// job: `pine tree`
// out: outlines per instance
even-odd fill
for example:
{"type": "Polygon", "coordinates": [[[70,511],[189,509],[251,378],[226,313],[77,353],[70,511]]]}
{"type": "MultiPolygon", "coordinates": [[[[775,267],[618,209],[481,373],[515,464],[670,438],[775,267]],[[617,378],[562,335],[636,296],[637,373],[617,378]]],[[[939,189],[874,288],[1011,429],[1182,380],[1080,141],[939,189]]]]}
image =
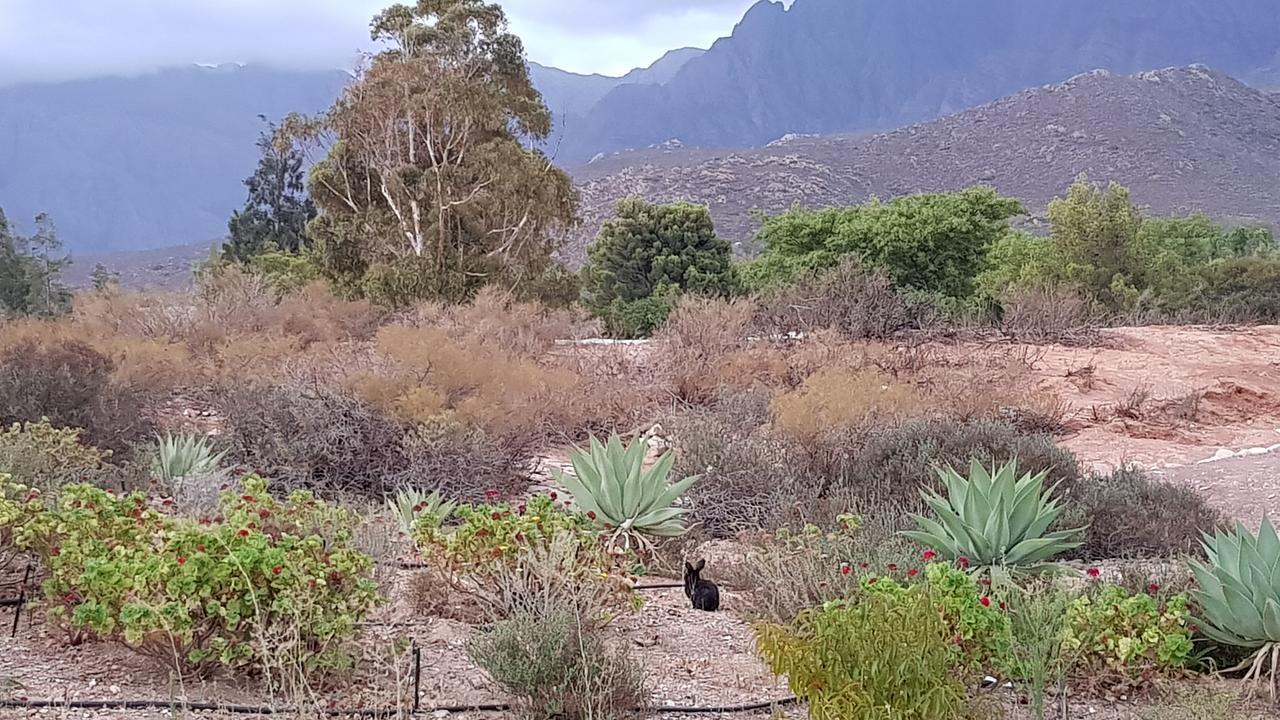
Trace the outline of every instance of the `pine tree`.
{"type": "Polygon", "coordinates": [[[52,221],[47,214],[41,213],[35,219],[37,230],[35,235],[25,240],[25,254],[28,259],[28,289],[27,314],[47,316],[64,314],[70,310],[72,293],[60,280],[62,272],[70,265],[70,257],[62,252],[63,246],[52,221]]]}

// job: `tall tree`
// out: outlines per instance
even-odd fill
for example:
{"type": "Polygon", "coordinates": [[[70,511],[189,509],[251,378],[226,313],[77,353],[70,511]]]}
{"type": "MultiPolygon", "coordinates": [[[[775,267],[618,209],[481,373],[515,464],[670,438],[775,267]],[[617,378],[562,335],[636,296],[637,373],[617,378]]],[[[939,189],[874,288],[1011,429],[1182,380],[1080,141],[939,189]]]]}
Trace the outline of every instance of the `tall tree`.
{"type": "Polygon", "coordinates": [[[254,173],[244,181],[249,193],[243,209],[234,213],[228,223],[229,239],[223,247],[223,258],[244,263],[250,258],[271,250],[298,252],[306,245],[305,226],[316,214],[316,209],[306,192],[302,154],[291,143],[278,141],[274,127],[270,131],[262,133],[257,142],[261,157],[254,173]]]}
{"type": "Polygon", "coordinates": [[[317,119],[290,118],[286,134],[328,151],[311,173],[310,190],[321,212],[309,229],[321,270],[332,280],[362,293],[404,301],[426,296],[460,300],[491,281],[519,285],[542,272],[550,260],[554,238],[576,219],[576,197],[569,178],[528,142],[544,140],[551,132],[551,116],[530,80],[521,41],[510,31],[500,6],[480,0],[420,0],[414,5],[396,5],[375,16],[371,37],[389,47],[370,62],[327,114],[317,119]]]}
{"type": "Polygon", "coordinates": [[[27,313],[28,301],[30,293],[29,278],[29,259],[21,251],[19,240],[12,230],[2,209],[0,209],[0,315],[23,315],[27,313]]]}
{"type": "Polygon", "coordinates": [[[28,263],[29,271],[28,279],[29,295],[27,313],[48,316],[62,314],[70,310],[72,295],[70,289],[61,282],[61,275],[71,262],[70,257],[63,253],[63,247],[51,218],[43,212],[35,217],[36,234],[25,240],[25,253],[30,259],[28,263]]]}

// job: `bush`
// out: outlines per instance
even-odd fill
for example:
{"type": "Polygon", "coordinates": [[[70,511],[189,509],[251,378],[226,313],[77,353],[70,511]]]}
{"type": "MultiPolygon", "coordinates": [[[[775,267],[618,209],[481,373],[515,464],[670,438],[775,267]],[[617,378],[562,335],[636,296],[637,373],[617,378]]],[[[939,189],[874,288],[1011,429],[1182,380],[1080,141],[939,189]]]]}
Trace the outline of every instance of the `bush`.
{"type": "Polygon", "coordinates": [[[41,339],[26,337],[0,347],[0,423],[38,422],[44,419],[56,427],[79,428],[83,430],[84,442],[125,455],[131,450],[131,444],[151,434],[153,426],[143,413],[145,394],[138,389],[113,382],[114,363],[107,357],[81,341],[64,338],[41,339]]]}
{"type": "Polygon", "coordinates": [[[753,325],[757,332],[767,336],[784,336],[812,333],[819,330],[832,330],[851,340],[888,339],[902,331],[920,327],[924,309],[919,304],[911,302],[898,290],[884,271],[867,271],[857,259],[848,259],[831,269],[799,277],[787,284],[763,292],[757,299],[753,325]]]}
{"type": "Polygon", "coordinates": [[[925,401],[912,385],[887,377],[874,370],[850,371],[839,369],[826,369],[813,374],[795,391],[778,396],[773,404],[777,427],[795,438],[810,441],[831,430],[858,429],[871,425],[882,425],[895,419],[923,412],[926,408],[925,401]]]}
{"type": "Polygon", "coordinates": [[[537,438],[532,434],[495,435],[478,428],[445,421],[424,423],[407,431],[403,439],[403,450],[407,464],[404,470],[394,477],[395,485],[440,492],[447,497],[463,501],[479,501],[489,491],[495,490],[505,496],[527,488],[534,466],[533,455],[539,450],[537,438]]]}
{"type": "Polygon", "coordinates": [[[700,404],[713,401],[723,385],[732,382],[723,371],[723,363],[728,355],[743,348],[747,341],[747,328],[754,310],[754,303],[742,299],[730,301],[706,297],[687,296],[681,298],[667,321],[654,336],[663,349],[659,359],[670,378],[675,396],[685,402],[700,404]]]}
{"type": "Polygon", "coordinates": [[[1067,496],[1071,504],[1064,522],[1069,524],[1083,520],[1089,523],[1084,545],[1072,553],[1073,557],[1092,560],[1123,558],[1168,558],[1201,554],[1200,539],[1207,533],[1211,534],[1226,523],[1226,517],[1207,503],[1193,488],[1168,481],[1156,479],[1137,469],[1122,469],[1108,476],[1096,475],[1083,479],[1075,492],[1067,496]]]}
{"type": "Polygon", "coordinates": [[[1192,659],[1190,620],[1186,597],[1180,593],[1162,601],[1145,593],[1131,595],[1115,585],[1101,585],[1074,601],[1068,610],[1063,645],[1072,674],[1104,686],[1134,689],[1147,685],[1158,675],[1168,675],[1184,669],[1192,659]]]}
{"type": "Polygon", "coordinates": [[[83,444],[80,439],[81,431],[76,429],[58,429],[43,421],[36,423],[16,423],[0,434],[0,473],[6,474],[12,482],[55,495],[64,485],[87,482],[99,484],[106,479],[107,469],[106,462],[111,454],[83,444]]]}
{"type": "Polygon", "coordinates": [[[1024,288],[1011,288],[1003,292],[998,299],[1001,310],[1000,328],[1017,341],[1035,344],[1059,343],[1064,344],[1085,344],[1097,341],[1097,327],[1104,322],[1103,315],[1093,302],[1071,286],[1050,284],[1024,288]]]}
{"type": "Polygon", "coordinates": [[[627,339],[647,338],[666,322],[678,300],[679,293],[669,290],[664,290],[653,296],[633,301],[614,300],[595,311],[603,323],[607,335],[614,338],[627,339]]]}
{"type": "Polygon", "coordinates": [[[381,499],[410,465],[402,444],[403,428],[370,406],[347,394],[322,388],[293,384],[268,386],[247,385],[221,388],[215,395],[215,405],[225,424],[223,439],[228,461],[246,464],[292,488],[308,488],[327,496],[345,492],[381,499]]]}
{"type": "Polygon", "coordinates": [[[360,623],[379,600],[369,573],[373,562],[351,547],[350,516],[298,492],[282,503],[271,498],[262,479],[251,476],[243,480],[242,495],[223,494],[220,517],[195,520],[170,517],[151,507],[141,493],[120,497],[87,485],[67,486],[53,509],[47,510],[37,501],[28,505],[29,514],[17,530],[18,545],[36,551],[48,574],[41,587],[51,620],[74,635],[116,640],[179,671],[202,675],[217,669],[239,672],[285,662],[307,674],[349,670],[352,662],[351,645],[360,623]]]}
{"type": "MultiPolygon", "coordinates": [[[[516,505],[493,502],[497,493],[490,493],[491,503],[461,506],[455,510],[456,525],[443,526],[428,517],[418,523],[415,532],[415,542],[425,561],[438,579],[454,590],[497,611],[509,605],[511,572],[526,554],[534,551],[545,552],[556,543],[570,543],[568,548],[559,548],[556,552],[572,554],[573,562],[564,565],[579,586],[610,586],[617,606],[625,606],[631,597],[628,574],[636,562],[635,556],[612,547],[607,533],[602,533],[589,517],[568,510],[569,502],[559,500],[555,494],[536,496],[516,505]]],[[[596,622],[600,618],[584,617],[583,622],[596,622]]]]}
{"type": "Polygon", "coordinates": [[[517,717],[541,720],[564,718],[571,720],[613,720],[632,716],[632,711],[645,703],[646,694],[644,673],[623,647],[610,650],[599,632],[570,604],[554,601],[521,604],[510,616],[469,639],[467,650],[471,659],[516,699],[514,711],[517,717]]]}
{"type": "Polygon", "coordinates": [[[802,614],[791,626],[763,625],[757,629],[759,651],[775,674],[786,674],[792,691],[809,705],[809,717],[815,720],[879,720],[890,707],[894,717],[903,720],[949,720],[972,717],[965,685],[957,678],[948,626],[935,608],[936,600],[928,590],[905,592],[901,598],[875,592],[852,601],[830,603],[802,614]]]}

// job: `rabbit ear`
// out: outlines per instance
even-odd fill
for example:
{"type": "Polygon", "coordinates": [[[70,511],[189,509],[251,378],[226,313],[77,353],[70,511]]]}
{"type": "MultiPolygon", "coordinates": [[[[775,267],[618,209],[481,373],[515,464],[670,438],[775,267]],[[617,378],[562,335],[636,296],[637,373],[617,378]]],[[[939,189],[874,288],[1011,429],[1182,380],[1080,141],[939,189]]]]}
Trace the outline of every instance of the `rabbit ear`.
{"type": "Polygon", "coordinates": [[[685,566],[685,570],[686,574],[691,574],[697,571],[695,569],[687,560],[684,564],[685,566]]]}
{"type": "Polygon", "coordinates": [[[705,567],[705,559],[700,559],[694,569],[699,572],[705,567]]]}

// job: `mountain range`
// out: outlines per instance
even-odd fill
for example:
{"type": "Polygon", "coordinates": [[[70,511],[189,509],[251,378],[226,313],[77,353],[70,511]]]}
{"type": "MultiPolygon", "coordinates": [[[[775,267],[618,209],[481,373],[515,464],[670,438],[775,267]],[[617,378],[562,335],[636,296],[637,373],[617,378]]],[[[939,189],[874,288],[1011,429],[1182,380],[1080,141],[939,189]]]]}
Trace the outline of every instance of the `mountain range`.
{"type": "MultiPolygon", "coordinates": [[[[1042,157],[1025,132],[1017,140],[992,134],[996,121],[963,133],[970,108],[1100,67],[1121,75],[1199,62],[1257,87],[1280,87],[1280,3],[1251,0],[1079,0],[794,0],[790,7],[764,0],[751,8],[729,35],[705,50],[683,48],[620,78],[575,74],[531,63],[531,75],[556,117],[556,132],[544,148],[574,175],[583,189],[589,234],[608,201],[627,187],[670,198],[683,186],[689,199],[711,198],[734,240],[750,239],[736,208],[852,200],[926,185],[930,177],[911,175],[910,164],[872,161],[877,148],[910,154],[916,166],[958,167],[954,177],[992,177],[1009,193],[1037,201],[1044,195],[1033,170],[1018,172],[1003,158],[1001,147],[1042,157]],[[963,160],[940,141],[928,153],[891,131],[869,145],[865,136],[952,115],[948,126],[983,153],[963,160]],[[767,161],[783,172],[740,187],[707,176],[700,187],[678,173],[728,172],[732,163],[767,161]],[[669,164],[676,174],[665,181],[648,173],[669,164]],[[865,166],[877,170],[845,177],[838,173],[865,166]]],[[[169,70],[132,78],[109,78],[0,88],[0,206],[27,231],[36,212],[50,212],[68,246],[80,255],[209,242],[225,233],[226,218],[245,198],[241,181],[254,167],[260,118],[325,109],[349,79],[348,72],[301,72],[228,65],[169,70]]],[[[1070,117],[1066,138],[1042,138],[1056,152],[1045,174],[1073,166],[1137,168],[1119,141],[1065,152],[1075,133],[1107,138],[1107,130],[1093,127],[1116,109],[1101,96],[1070,117]]],[[[1186,163],[1155,113],[1150,137],[1134,136],[1146,148],[1142,167],[1193,187],[1206,163],[1172,172],[1186,163]]],[[[1199,139],[1195,147],[1237,153],[1222,160],[1249,168],[1267,166],[1247,146],[1183,127],[1199,139]]],[[[1267,207],[1222,207],[1231,215],[1269,216],[1267,207]]]]}

